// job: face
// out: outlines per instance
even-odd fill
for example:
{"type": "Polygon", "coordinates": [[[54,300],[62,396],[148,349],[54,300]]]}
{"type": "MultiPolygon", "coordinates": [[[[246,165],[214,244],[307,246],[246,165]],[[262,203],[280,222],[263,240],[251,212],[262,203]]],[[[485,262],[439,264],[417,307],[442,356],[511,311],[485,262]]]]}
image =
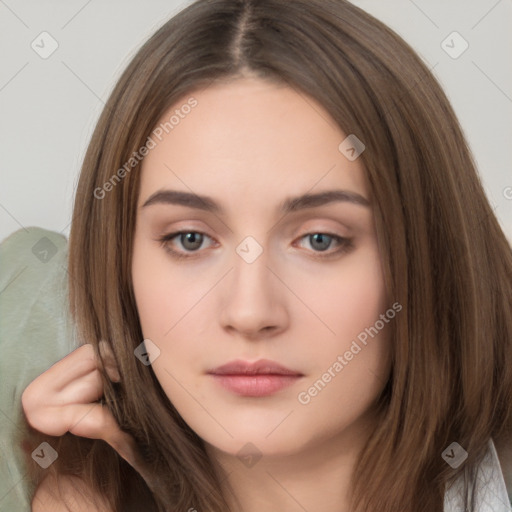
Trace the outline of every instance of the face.
{"type": "Polygon", "coordinates": [[[346,136],[318,103],[287,86],[246,78],[208,87],[179,101],[160,120],[165,123],[180,108],[180,121],[159,135],[143,162],[133,254],[133,285],[142,330],[153,358],[152,370],[183,419],[211,447],[233,455],[251,442],[261,454],[276,455],[296,453],[330,439],[354,436],[368,416],[369,407],[387,383],[390,367],[388,330],[396,311],[387,304],[368,186],[360,158],[349,160],[338,148],[346,136]],[[235,361],[247,364],[264,360],[257,375],[242,366],[218,370],[222,366],[235,361]],[[194,108],[181,108],[188,101],[194,108]]]}

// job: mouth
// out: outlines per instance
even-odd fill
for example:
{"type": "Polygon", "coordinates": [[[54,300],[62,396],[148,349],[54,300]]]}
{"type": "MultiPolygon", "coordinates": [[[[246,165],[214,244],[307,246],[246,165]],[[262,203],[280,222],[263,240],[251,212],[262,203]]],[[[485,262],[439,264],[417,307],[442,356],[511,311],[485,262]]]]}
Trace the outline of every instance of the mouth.
{"type": "Polygon", "coordinates": [[[293,384],[304,376],[302,373],[285,367],[273,361],[265,360],[259,360],[255,362],[250,362],[237,360],[208,371],[207,374],[212,376],[217,383],[225,389],[241,396],[252,397],[261,397],[271,395],[293,384]]]}

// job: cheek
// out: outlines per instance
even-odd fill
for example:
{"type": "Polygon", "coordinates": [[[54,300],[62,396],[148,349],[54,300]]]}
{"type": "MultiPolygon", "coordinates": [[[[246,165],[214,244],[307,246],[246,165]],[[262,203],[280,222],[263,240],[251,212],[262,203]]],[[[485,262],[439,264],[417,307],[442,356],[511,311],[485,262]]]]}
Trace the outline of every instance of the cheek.
{"type": "Polygon", "coordinates": [[[145,338],[157,338],[161,337],[167,323],[167,330],[170,326],[170,317],[169,312],[173,310],[171,300],[172,294],[165,292],[166,288],[159,275],[161,276],[159,267],[148,264],[146,259],[143,264],[134,259],[133,272],[133,282],[134,292],[140,324],[145,338]]]}
{"type": "Polygon", "coordinates": [[[333,434],[358,422],[369,409],[374,401],[382,391],[388,379],[391,366],[391,339],[389,335],[390,325],[394,320],[395,312],[386,317],[387,322],[380,320],[390,308],[386,296],[379,259],[369,253],[367,258],[362,258],[349,269],[338,274],[326,289],[325,294],[317,293],[315,297],[318,313],[333,332],[329,332],[325,327],[317,323],[316,330],[320,329],[326,334],[313,336],[313,329],[309,328],[309,338],[319,341],[303,345],[305,360],[311,361],[311,371],[296,397],[299,415],[303,418],[305,429],[311,429],[313,436],[324,436],[333,434]],[[315,426],[320,423],[321,430],[315,426]]]}
{"type": "Polygon", "coordinates": [[[381,314],[385,313],[388,306],[378,249],[373,244],[344,259],[337,267],[332,267],[312,280],[297,280],[297,295],[307,298],[306,302],[319,321],[310,320],[303,326],[310,331],[314,329],[320,334],[327,344],[333,347],[341,348],[360,333],[374,324],[381,314]]]}
{"type": "MultiPolygon", "coordinates": [[[[331,401],[341,401],[346,411],[361,412],[386,383],[390,365],[390,352],[389,326],[394,320],[394,310],[386,317],[389,310],[379,254],[376,245],[370,245],[352,257],[345,259],[339,270],[330,271],[329,275],[316,280],[317,286],[311,288],[311,282],[303,283],[299,293],[308,298],[311,309],[320,321],[303,320],[304,324],[299,330],[309,342],[303,344],[303,359],[311,362],[311,371],[307,382],[302,390],[306,392],[305,401],[315,402],[309,410],[317,413],[331,401]],[[385,316],[385,321],[381,320],[381,315],[385,316]],[[309,395],[310,386],[314,387],[309,395]]],[[[339,421],[337,414],[328,421],[339,421]]]]}
{"type": "Polygon", "coordinates": [[[136,241],[133,253],[132,268],[132,276],[134,292],[141,327],[145,337],[165,340],[166,336],[173,328],[187,313],[205,292],[202,279],[188,275],[187,269],[173,264],[163,248],[151,247],[149,243],[144,241],[136,241]]]}

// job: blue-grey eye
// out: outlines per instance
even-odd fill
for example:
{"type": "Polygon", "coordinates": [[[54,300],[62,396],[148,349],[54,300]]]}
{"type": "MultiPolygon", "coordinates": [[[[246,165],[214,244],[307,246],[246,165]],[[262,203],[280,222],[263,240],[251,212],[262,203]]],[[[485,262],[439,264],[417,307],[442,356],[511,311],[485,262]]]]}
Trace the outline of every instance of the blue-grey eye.
{"type": "Polygon", "coordinates": [[[320,251],[324,251],[328,249],[331,244],[333,237],[324,233],[315,233],[308,235],[308,238],[312,247],[320,251]]]}
{"type": "Polygon", "coordinates": [[[203,234],[196,232],[184,232],[179,234],[179,238],[180,242],[185,249],[192,251],[196,250],[201,247],[203,240],[203,234]]]}

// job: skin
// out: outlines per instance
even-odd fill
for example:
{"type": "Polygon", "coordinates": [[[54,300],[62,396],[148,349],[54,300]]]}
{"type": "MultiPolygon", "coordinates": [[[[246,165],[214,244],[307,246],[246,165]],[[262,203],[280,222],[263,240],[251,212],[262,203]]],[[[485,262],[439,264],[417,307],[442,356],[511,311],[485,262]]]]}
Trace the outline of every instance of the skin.
{"type": "MultiPolygon", "coordinates": [[[[136,469],[151,487],[146,471],[146,466],[138,451],[135,440],[121,429],[107,407],[102,405],[99,401],[103,394],[103,385],[99,362],[92,344],[84,344],[57,362],[29,384],[22,394],[22,406],[28,423],[37,430],[52,436],[63,436],[67,431],[77,436],[103,440],[110,444],[119,454],[136,469]]],[[[31,508],[32,512],[45,512],[49,510],[56,512],[109,512],[110,509],[103,495],[96,495],[84,485],[82,480],[76,477],[60,475],[56,478],[50,474],[45,475],[37,488],[32,499],[31,508]]],[[[120,377],[113,356],[105,342],[100,341],[99,346],[109,378],[114,381],[119,381],[120,377]]]]}
{"type": "MultiPolygon", "coordinates": [[[[224,488],[231,506],[244,512],[318,510],[319,502],[323,511],[348,511],[349,481],[357,457],[375,420],[371,406],[384,387],[390,373],[390,340],[386,326],[305,406],[298,401],[298,394],[309,389],[349,348],[358,334],[373,325],[388,308],[371,205],[334,202],[284,215],[276,209],[285,198],[341,188],[358,194],[370,201],[370,192],[360,157],[351,163],[337,148],[346,136],[319,103],[287,86],[247,77],[214,85],[193,94],[199,104],[153,148],[143,160],[132,266],[134,291],[144,338],[151,340],[161,352],[151,365],[165,392],[185,421],[203,440],[218,469],[230,474],[224,488]],[[268,358],[304,375],[291,386],[267,397],[242,397],[222,388],[206,371],[237,358],[249,361],[268,358]],[[223,215],[174,204],[142,205],[159,189],[171,189],[209,196],[225,208],[223,215]],[[179,230],[206,234],[199,249],[178,236],[165,245],[192,258],[175,260],[157,238],[179,230]],[[254,262],[248,264],[235,250],[246,236],[252,236],[264,250],[254,262]],[[325,251],[307,234],[326,233],[350,239],[353,245],[344,252],[333,238],[325,251]],[[236,454],[249,442],[262,457],[249,468],[236,454]]],[[[162,115],[163,122],[186,101],[189,95],[162,115]]]]}

